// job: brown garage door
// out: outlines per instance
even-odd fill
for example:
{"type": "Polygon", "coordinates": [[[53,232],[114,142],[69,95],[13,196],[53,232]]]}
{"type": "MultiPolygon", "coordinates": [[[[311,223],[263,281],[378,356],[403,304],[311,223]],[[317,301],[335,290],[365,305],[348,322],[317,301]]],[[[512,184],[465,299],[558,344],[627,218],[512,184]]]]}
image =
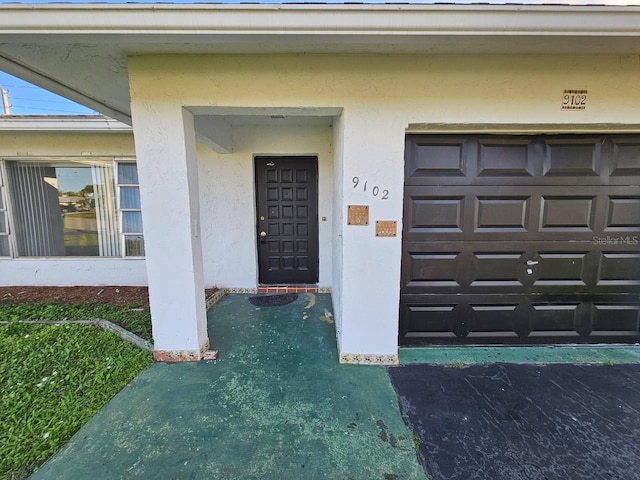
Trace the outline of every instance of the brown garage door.
{"type": "Polygon", "coordinates": [[[455,343],[488,344],[640,342],[640,136],[573,136],[407,136],[405,159],[406,169],[400,321],[400,344],[455,343]]]}

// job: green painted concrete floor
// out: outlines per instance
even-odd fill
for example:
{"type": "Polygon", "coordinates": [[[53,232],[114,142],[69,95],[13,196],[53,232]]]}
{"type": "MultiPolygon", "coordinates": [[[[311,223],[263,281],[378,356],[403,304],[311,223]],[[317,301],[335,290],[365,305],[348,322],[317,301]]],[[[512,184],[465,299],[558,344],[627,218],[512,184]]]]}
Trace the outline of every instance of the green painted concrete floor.
{"type": "Polygon", "coordinates": [[[505,363],[532,364],[633,364],[640,363],[640,347],[636,345],[607,345],[585,346],[562,346],[480,347],[476,346],[462,347],[437,346],[431,347],[399,348],[399,364],[434,364],[438,365],[459,364],[505,363]]]}
{"type": "Polygon", "coordinates": [[[295,303],[282,307],[255,307],[248,302],[248,295],[228,295],[209,311],[209,334],[213,348],[220,351],[219,361],[188,364],[154,364],[124,389],[33,475],[32,479],[115,479],[119,478],[178,479],[368,479],[393,480],[426,478],[417,461],[412,438],[400,415],[397,401],[384,367],[339,365],[335,339],[335,327],[326,312],[332,309],[329,294],[300,294],[295,303]]]}

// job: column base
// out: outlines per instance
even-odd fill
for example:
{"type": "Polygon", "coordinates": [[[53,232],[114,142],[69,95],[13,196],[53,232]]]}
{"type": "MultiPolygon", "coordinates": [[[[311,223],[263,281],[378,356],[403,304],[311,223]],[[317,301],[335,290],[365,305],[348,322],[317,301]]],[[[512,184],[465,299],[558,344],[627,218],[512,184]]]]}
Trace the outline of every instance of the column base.
{"type": "Polygon", "coordinates": [[[341,354],[340,357],[340,363],[345,364],[374,365],[396,365],[399,363],[398,359],[398,355],[394,354],[341,354]]]}
{"type": "Polygon", "coordinates": [[[204,358],[204,353],[208,350],[210,345],[209,340],[207,340],[199,350],[153,350],[153,359],[157,362],[192,362],[199,361],[204,358]]]}

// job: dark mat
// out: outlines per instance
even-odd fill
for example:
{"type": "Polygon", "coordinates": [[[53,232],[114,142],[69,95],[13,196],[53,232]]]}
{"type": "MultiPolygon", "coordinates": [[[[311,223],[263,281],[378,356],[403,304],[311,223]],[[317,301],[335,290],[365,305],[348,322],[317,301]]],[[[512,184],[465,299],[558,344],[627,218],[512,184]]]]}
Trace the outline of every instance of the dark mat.
{"type": "Polygon", "coordinates": [[[297,294],[293,294],[288,294],[262,295],[249,297],[249,302],[256,306],[262,307],[281,306],[289,304],[296,300],[299,296],[297,294]]]}
{"type": "Polygon", "coordinates": [[[401,411],[419,446],[418,457],[428,475],[435,480],[567,479],[640,479],[640,365],[618,365],[608,366],[491,364],[459,368],[424,365],[410,365],[387,368],[399,398],[401,411]]]}

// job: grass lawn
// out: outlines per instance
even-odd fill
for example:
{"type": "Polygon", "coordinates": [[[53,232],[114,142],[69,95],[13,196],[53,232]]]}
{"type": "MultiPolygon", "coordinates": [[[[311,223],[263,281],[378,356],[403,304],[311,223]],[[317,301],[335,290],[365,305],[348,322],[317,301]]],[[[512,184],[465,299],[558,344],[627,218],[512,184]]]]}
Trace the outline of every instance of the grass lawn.
{"type": "MultiPolygon", "coordinates": [[[[95,326],[67,325],[58,326],[14,323],[0,324],[0,480],[15,480],[27,478],[32,471],[69,440],[72,435],[140,372],[152,363],[151,354],[121,340],[117,335],[95,326]]],[[[82,319],[103,318],[113,321],[121,316],[130,321],[129,308],[109,305],[93,305],[87,311],[87,305],[66,306],[56,305],[0,305],[0,320],[35,318],[66,319],[82,319]],[[108,313],[121,312],[110,319],[108,313]]]]}
{"type": "Polygon", "coordinates": [[[10,303],[4,304],[0,303],[0,321],[27,320],[92,320],[99,319],[108,320],[147,340],[152,341],[150,312],[148,306],[142,307],[138,305],[117,305],[93,303],[81,304],[66,304],[46,303],[16,304],[10,303]]]}

